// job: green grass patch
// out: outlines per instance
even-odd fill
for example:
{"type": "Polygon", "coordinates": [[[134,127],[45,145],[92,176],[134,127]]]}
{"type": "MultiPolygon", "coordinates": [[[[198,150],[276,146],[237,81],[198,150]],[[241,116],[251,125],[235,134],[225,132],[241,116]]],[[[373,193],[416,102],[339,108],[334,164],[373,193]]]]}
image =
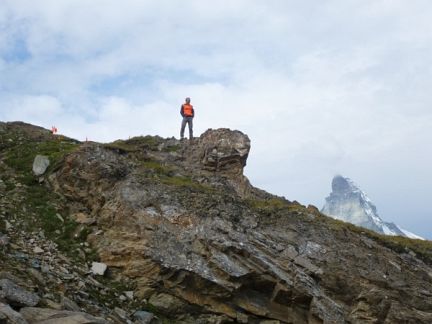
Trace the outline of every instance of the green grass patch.
{"type": "Polygon", "coordinates": [[[136,137],[126,140],[118,140],[114,142],[110,143],[104,144],[104,147],[118,151],[120,153],[130,153],[143,152],[146,150],[155,151],[170,152],[174,152],[178,151],[182,146],[178,144],[169,145],[165,146],[164,144],[162,148],[160,148],[160,145],[165,143],[164,139],[158,136],[139,136],[141,137],[136,137]]]}
{"type": "Polygon", "coordinates": [[[177,152],[181,147],[181,145],[169,145],[171,146],[167,146],[163,148],[163,151],[166,152],[177,152]]]}
{"type": "Polygon", "coordinates": [[[146,148],[152,150],[157,150],[158,146],[163,142],[162,138],[158,136],[154,136],[146,135],[148,136],[144,136],[134,137],[126,141],[125,142],[130,145],[133,145],[139,147],[146,148]]]}
{"type": "Polygon", "coordinates": [[[134,152],[139,151],[139,148],[133,145],[127,143],[126,141],[122,140],[117,140],[117,141],[110,143],[109,143],[102,145],[106,148],[115,150],[120,152],[121,153],[130,153],[134,152]]]}
{"type": "Polygon", "coordinates": [[[281,198],[271,198],[269,199],[263,199],[247,200],[248,205],[252,208],[254,209],[263,210],[279,210],[285,208],[289,208],[290,206],[289,202],[281,198]]]}
{"type": "Polygon", "coordinates": [[[70,256],[74,257],[78,257],[77,249],[80,248],[79,243],[84,242],[91,228],[81,231],[79,237],[75,237],[74,235],[79,225],[75,221],[64,215],[62,217],[64,221],[59,218],[57,214],[61,215],[58,205],[58,197],[43,185],[35,184],[27,187],[24,196],[25,200],[21,202],[21,209],[25,208],[27,212],[22,215],[27,218],[25,224],[26,229],[30,232],[42,229],[47,237],[57,243],[60,250],[70,256]]]}
{"type": "Polygon", "coordinates": [[[202,192],[213,192],[216,190],[211,187],[207,185],[202,184],[192,180],[190,177],[178,176],[173,176],[171,177],[167,177],[161,178],[161,182],[168,185],[173,186],[179,187],[188,188],[202,192]]]}
{"type": "Polygon", "coordinates": [[[150,160],[146,160],[148,161],[143,161],[141,162],[141,166],[145,169],[149,170],[159,175],[169,176],[173,176],[172,175],[174,171],[172,168],[165,166],[159,162],[158,161],[150,160]]]}
{"type": "Polygon", "coordinates": [[[76,142],[68,141],[50,140],[52,141],[39,142],[41,143],[27,142],[16,146],[7,151],[6,156],[4,161],[9,167],[13,168],[18,172],[27,173],[31,173],[34,159],[38,154],[48,156],[50,163],[50,168],[54,165],[65,155],[73,151],[79,146],[76,142]]]}

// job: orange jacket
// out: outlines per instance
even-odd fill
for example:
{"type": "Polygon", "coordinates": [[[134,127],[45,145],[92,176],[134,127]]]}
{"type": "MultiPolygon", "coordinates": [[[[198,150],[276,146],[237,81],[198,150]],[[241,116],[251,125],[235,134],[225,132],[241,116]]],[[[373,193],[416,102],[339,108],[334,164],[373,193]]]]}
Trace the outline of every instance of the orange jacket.
{"type": "Polygon", "coordinates": [[[194,117],[194,110],[192,105],[186,103],[181,106],[181,110],[180,112],[183,117],[194,117]]]}

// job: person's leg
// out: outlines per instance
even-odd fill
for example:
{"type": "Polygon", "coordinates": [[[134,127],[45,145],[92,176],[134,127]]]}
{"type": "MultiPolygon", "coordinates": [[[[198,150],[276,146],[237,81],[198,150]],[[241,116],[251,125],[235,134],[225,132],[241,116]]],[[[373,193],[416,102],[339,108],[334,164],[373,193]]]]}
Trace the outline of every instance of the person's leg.
{"type": "Polygon", "coordinates": [[[184,138],[184,134],[185,128],[187,122],[187,118],[185,117],[184,116],[181,124],[180,138],[182,139],[184,138]]]}
{"type": "Polygon", "coordinates": [[[193,139],[193,119],[191,116],[189,119],[188,117],[188,121],[189,135],[189,139],[193,139]]]}

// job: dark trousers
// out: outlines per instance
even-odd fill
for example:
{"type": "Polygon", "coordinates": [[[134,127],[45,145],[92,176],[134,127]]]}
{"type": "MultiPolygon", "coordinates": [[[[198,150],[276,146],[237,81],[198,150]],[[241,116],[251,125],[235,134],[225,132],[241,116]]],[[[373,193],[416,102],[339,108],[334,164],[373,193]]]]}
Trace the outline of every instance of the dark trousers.
{"type": "Polygon", "coordinates": [[[181,125],[180,138],[183,139],[184,137],[184,133],[186,125],[187,124],[188,124],[189,132],[189,139],[193,139],[193,117],[183,117],[183,119],[181,125]]]}

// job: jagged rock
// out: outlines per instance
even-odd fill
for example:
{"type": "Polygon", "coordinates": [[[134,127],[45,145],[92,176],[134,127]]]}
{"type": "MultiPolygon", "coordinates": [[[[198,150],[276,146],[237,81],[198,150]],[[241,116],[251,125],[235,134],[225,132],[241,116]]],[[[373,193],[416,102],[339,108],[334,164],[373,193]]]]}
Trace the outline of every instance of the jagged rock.
{"type": "Polygon", "coordinates": [[[37,323],[54,324],[58,323],[79,324],[104,324],[109,323],[102,318],[92,316],[86,313],[69,311],[48,309],[44,308],[29,307],[25,307],[20,310],[20,313],[24,319],[31,323],[37,323]]]}
{"type": "Polygon", "coordinates": [[[183,309],[185,309],[185,303],[180,299],[174,296],[165,293],[161,293],[159,294],[155,294],[149,299],[149,303],[161,311],[165,313],[171,314],[175,314],[179,312],[183,309]]]}
{"type": "MultiPolygon", "coordinates": [[[[121,275],[135,282],[137,298],[149,298],[149,303],[173,317],[180,317],[186,313],[213,313],[223,314],[232,320],[244,321],[272,320],[299,323],[314,322],[340,322],[346,319],[359,292],[370,288],[361,286],[362,278],[376,282],[381,274],[372,274],[369,269],[373,257],[359,234],[339,234],[330,230],[321,220],[321,214],[313,207],[307,208],[264,193],[252,187],[243,174],[250,143],[244,134],[227,130],[209,130],[191,145],[182,146],[175,156],[164,150],[160,144],[151,152],[146,145],[144,153],[132,153],[135,159],[144,159],[144,165],[129,164],[127,156],[97,145],[88,145],[68,156],[65,166],[49,179],[56,191],[77,202],[95,218],[100,235],[89,235],[89,240],[99,253],[102,262],[113,268],[122,269],[121,275]],[[250,201],[266,208],[252,208],[250,201]],[[353,248],[357,254],[353,260],[353,248]],[[76,171],[72,174],[69,165],[76,171]]],[[[396,261],[398,256],[384,249],[379,252],[381,262],[396,261]]],[[[394,286],[402,271],[394,271],[394,286]]]]}
{"type": "Polygon", "coordinates": [[[79,312],[81,311],[80,307],[72,300],[65,296],[61,296],[61,304],[64,308],[65,310],[79,312]]]}
{"type": "Polygon", "coordinates": [[[135,321],[136,324],[149,324],[153,320],[154,316],[155,315],[146,311],[136,311],[133,315],[133,317],[135,321]]]}
{"type": "Polygon", "coordinates": [[[43,286],[47,285],[46,284],[46,281],[43,275],[37,270],[33,268],[29,268],[27,271],[31,277],[33,277],[37,283],[43,286]]]}
{"type": "Polygon", "coordinates": [[[134,298],[134,292],[132,291],[126,291],[125,294],[128,299],[133,300],[134,298]]]}
{"type": "Polygon", "coordinates": [[[43,175],[50,164],[49,158],[46,156],[41,155],[37,155],[34,160],[33,165],[33,172],[36,176],[40,176],[43,175]]]}
{"type": "Polygon", "coordinates": [[[0,279],[0,296],[7,300],[10,304],[18,306],[36,306],[39,302],[40,298],[37,294],[29,292],[25,290],[8,279],[0,279]]]}
{"type": "Polygon", "coordinates": [[[103,263],[96,262],[92,262],[92,266],[91,270],[93,274],[98,275],[99,275],[103,276],[105,272],[107,269],[107,265],[103,263]]]}
{"type": "Polygon", "coordinates": [[[41,248],[37,246],[35,248],[34,246],[33,253],[38,254],[44,253],[44,250],[41,248]]]}
{"type": "Polygon", "coordinates": [[[210,130],[191,144],[157,137],[141,137],[109,144],[84,143],[67,152],[41,185],[35,182],[18,185],[22,173],[1,161],[12,151],[2,149],[31,141],[37,143],[53,138],[38,129],[23,125],[7,124],[7,128],[16,128],[12,144],[7,141],[8,136],[0,136],[0,169],[15,179],[7,181],[8,195],[0,195],[1,217],[10,221],[13,227],[8,234],[11,239],[7,254],[0,254],[2,267],[11,272],[15,266],[23,287],[36,287],[44,299],[41,304],[57,309],[61,294],[69,295],[86,313],[120,321],[113,311],[126,290],[134,289],[134,302],[125,299],[120,308],[131,315],[137,302],[159,308],[161,321],[190,324],[248,322],[253,323],[360,323],[366,319],[378,323],[432,323],[432,261],[428,253],[411,244],[408,249],[394,241],[389,241],[327,218],[311,206],[307,208],[301,205],[254,188],[243,174],[249,145],[246,135],[230,130],[210,130]],[[59,194],[49,204],[64,216],[64,222],[54,217],[53,228],[46,228],[37,235],[26,233],[28,219],[37,220],[39,210],[28,205],[23,194],[37,186],[37,193],[49,192],[59,194]],[[71,251],[76,257],[82,248],[89,255],[72,259],[63,257],[57,249],[68,247],[63,240],[57,247],[50,243],[49,237],[67,238],[70,234],[71,251]],[[111,268],[108,275],[99,283],[88,269],[95,253],[98,260],[111,268]],[[71,214],[84,213],[96,221],[91,224],[79,224],[77,232],[71,231],[71,214]],[[28,267],[40,268],[46,281],[43,286],[34,275],[23,276],[28,267]],[[38,245],[47,252],[34,256],[33,248],[38,245]]]}
{"type": "Polygon", "coordinates": [[[244,134],[239,131],[232,131],[228,129],[222,129],[212,130],[210,129],[201,135],[195,149],[201,156],[201,164],[205,170],[214,171],[225,171],[235,173],[242,173],[250,150],[250,141],[247,135],[244,134]]]}
{"type": "Polygon", "coordinates": [[[0,323],[9,324],[27,324],[28,322],[23,318],[21,314],[15,311],[8,305],[4,304],[0,302],[0,323]]]}

